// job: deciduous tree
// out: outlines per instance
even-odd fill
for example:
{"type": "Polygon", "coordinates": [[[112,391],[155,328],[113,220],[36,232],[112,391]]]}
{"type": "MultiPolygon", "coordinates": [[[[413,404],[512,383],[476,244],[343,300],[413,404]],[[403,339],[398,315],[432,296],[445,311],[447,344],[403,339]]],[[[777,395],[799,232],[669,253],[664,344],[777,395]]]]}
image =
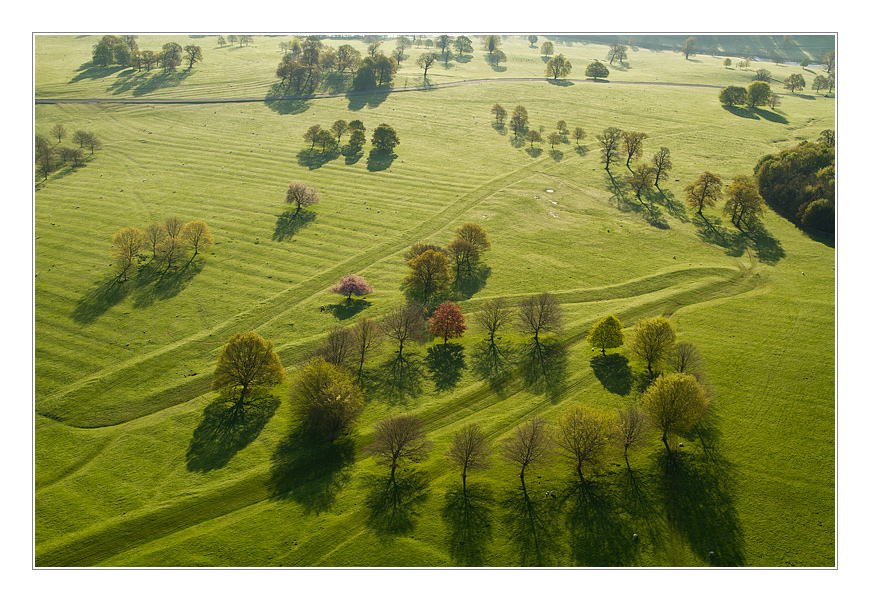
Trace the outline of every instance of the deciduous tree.
{"type": "Polygon", "coordinates": [[[602,157],[605,163],[605,169],[609,171],[609,165],[620,156],[620,144],[622,140],[622,131],[615,127],[608,127],[602,134],[597,136],[597,138],[601,144],[602,148],[602,157]]]}
{"type": "Polygon", "coordinates": [[[58,139],[58,143],[60,143],[62,139],[67,133],[66,129],[63,125],[58,123],[53,126],[51,130],[51,134],[58,139]]]}
{"type": "Polygon", "coordinates": [[[551,150],[555,150],[555,145],[561,144],[562,140],[562,135],[558,132],[551,132],[547,137],[547,142],[551,144],[551,150]]]}
{"type": "Polygon", "coordinates": [[[610,49],[607,55],[609,62],[612,66],[614,60],[617,60],[623,63],[627,57],[627,46],[615,42],[610,45],[610,49]]]}
{"type": "Polygon", "coordinates": [[[655,180],[653,185],[657,187],[660,181],[666,181],[669,177],[669,172],[672,168],[671,153],[667,147],[661,147],[653,156],[652,160],[655,171],[655,180]]]}
{"type": "Polygon", "coordinates": [[[542,136],[538,130],[534,130],[534,129],[527,132],[526,136],[526,140],[528,140],[533,148],[535,142],[542,142],[542,136]]]}
{"type": "Polygon", "coordinates": [[[445,347],[449,338],[460,338],[467,328],[465,321],[465,317],[460,308],[457,304],[450,302],[444,302],[438,306],[429,319],[429,330],[432,335],[443,339],[445,347]]]}
{"type": "Polygon", "coordinates": [[[420,295],[426,304],[432,295],[445,289],[453,279],[449,267],[448,260],[445,254],[437,251],[428,250],[408,261],[410,272],[406,279],[406,284],[410,290],[420,295]]]}
{"type": "Polygon", "coordinates": [[[414,416],[405,415],[386,418],[375,425],[372,443],[367,447],[367,451],[376,458],[378,464],[389,464],[391,471],[391,479],[395,479],[395,472],[401,462],[420,462],[427,457],[431,448],[431,444],[425,436],[422,420],[414,416]]]}
{"type": "Polygon", "coordinates": [[[417,66],[424,70],[423,76],[425,81],[427,76],[428,70],[437,60],[437,56],[432,52],[425,52],[419,56],[416,62],[417,66]]]}
{"type": "Polygon", "coordinates": [[[453,272],[458,279],[469,277],[472,275],[474,267],[479,259],[479,255],[475,248],[470,242],[457,238],[447,246],[446,253],[453,266],[453,272]]]}
{"type": "Polygon", "coordinates": [[[188,63],[188,70],[191,70],[193,66],[196,62],[201,62],[203,58],[201,47],[197,45],[188,45],[184,47],[185,59],[188,63]]]}
{"type": "Polygon", "coordinates": [[[341,295],[346,297],[347,302],[350,303],[352,296],[362,297],[373,292],[373,287],[361,276],[350,273],[343,277],[330,288],[330,292],[341,295]]]}
{"type": "Polygon", "coordinates": [[[368,355],[380,345],[382,338],[382,332],[380,327],[376,321],[364,316],[356,322],[353,328],[353,354],[358,364],[358,372],[361,374],[363,366],[368,355]]]}
{"type": "Polygon", "coordinates": [[[648,428],[648,418],[645,412],[635,403],[631,403],[627,407],[620,409],[618,418],[615,425],[615,437],[622,449],[623,457],[627,460],[627,456],[629,449],[643,444],[648,428]]]}
{"type": "Polygon", "coordinates": [[[295,214],[298,214],[301,209],[320,202],[320,194],[317,189],[302,182],[291,182],[286,192],[285,199],[286,203],[296,207],[295,214]]]}
{"type": "Polygon", "coordinates": [[[330,364],[344,368],[348,366],[353,346],[353,333],[351,329],[343,326],[336,326],[331,329],[323,340],[318,346],[313,356],[322,358],[330,364]]]}
{"type": "Polygon", "coordinates": [[[248,394],[260,387],[278,384],[284,380],[284,369],[271,341],[266,340],[254,332],[234,334],[224,346],[218,359],[212,384],[212,389],[234,392],[238,391],[239,396],[235,403],[238,409],[242,408],[248,394]]]}
{"type": "Polygon", "coordinates": [[[726,201],[723,208],[724,214],[730,217],[732,223],[740,230],[746,225],[751,227],[763,213],[763,201],[761,197],[755,180],[746,176],[737,175],[726,189],[726,201]]]}
{"type": "Polygon", "coordinates": [[[563,320],[562,311],[559,301],[554,295],[546,292],[523,299],[519,304],[517,314],[520,328],[523,332],[533,335],[534,340],[538,343],[540,334],[546,332],[556,332],[561,329],[563,320]]]}
{"type": "Polygon", "coordinates": [[[641,403],[650,416],[651,425],[662,433],[662,439],[668,452],[672,451],[669,444],[669,438],[673,435],[688,435],[703,418],[710,404],[707,393],[692,374],[670,373],[658,377],[642,396],[641,403]]]}
{"type": "Polygon", "coordinates": [[[771,95],[770,85],[765,82],[755,81],[750,83],[747,88],[746,105],[752,108],[764,105],[768,103],[771,95]]]}
{"type": "Polygon", "coordinates": [[[145,236],[143,232],[137,228],[133,227],[129,227],[121,230],[114,235],[112,239],[113,252],[119,272],[118,280],[126,281],[127,272],[134,262],[137,256],[145,244],[145,236]]]}
{"type": "Polygon", "coordinates": [[[527,469],[544,461],[552,455],[552,439],[550,426],[543,417],[535,416],[518,427],[510,437],[503,443],[501,448],[504,459],[519,466],[521,482],[525,488],[524,476],[527,469]]]}
{"type": "Polygon", "coordinates": [[[660,363],[668,353],[674,344],[676,336],[674,329],[669,320],[662,316],[651,318],[641,318],[635,325],[633,334],[629,342],[629,348],[636,357],[646,363],[650,376],[654,375],[653,371],[660,363]]]}
{"type": "Polygon", "coordinates": [[[549,60],[546,66],[546,77],[550,78],[554,81],[568,76],[571,72],[572,66],[569,60],[560,53],[549,60]]]}
{"type": "Polygon", "coordinates": [[[455,432],[450,446],[445,454],[449,462],[461,470],[463,488],[465,492],[467,473],[473,469],[488,469],[492,465],[490,457],[492,453],[492,449],[481,427],[476,423],[472,423],[455,432]]]}
{"type": "Polygon", "coordinates": [[[626,158],[626,166],[629,166],[630,162],[634,157],[641,158],[643,155],[643,142],[648,136],[645,132],[630,131],[622,133],[623,138],[622,145],[626,158]]]}
{"type": "Polygon", "coordinates": [[[796,91],[802,91],[806,85],[806,82],[801,74],[794,73],[786,77],[783,83],[786,89],[793,93],[796,91]]]}
{"type": "Polygon", "coordinates": [[[581,480],[584,478],[582,470],[584,465],[599,464],[605,451],[608,447],[613,432],[613,422],[611,418],[602,412],[583,405],[575,405],[567,410],[559,419],[555,440],[555,444],[559,448],[562,455],[574,462],[577,473],[581,480]]]}
{"type": "Polygon", "coordinates": [[[583,129],[580,127],[575,127],[573,131],[573,136],[575,139],[577,145],[579,146],[580,140],[585,137],[585,133],[583,129]]]}
{"type": "Polygon", "coordinates": [[[165,73],[174,71],[182,62],[182,47],[178,44],[174,42],[168,42],[162,46],[161,61],[165,73]]]}
{"type": "Polygon", "coordinates": [[[340,144],[340,139],[343,134],[347,131],[348,127],[347,122],[344,120],[339,119],[334,122],[331,128],[331,132],[336,138],[338,143],[340,144]]]}
{"type": "Polygon", "coordinates": [[[586,77],[591,77],[595,80],[607,78],[609,74],[609,69],[602,63],[596,60],[595,60],[586,67],[585,72],[586,77]]]}
{"type": "Polygon", "coordinates": [[[470,243],[479,255],[491,249],[491,244],[486,231],[483,227],[475,223],[466,223],[455,230],[456,239],[466,241],[470,243]]]}
{"type": "Polygon", "coordinates": [[[484,41],[484,48],[487,52],[491,54],[498,50],[501,42],[500,36],[491,34],[485,36],[484,41]]]}
{"type": "Polygon", "coordinates": [[[498,298],[484,301],[477,312],[472,315],[474,319],[486,332],[489,337],[491,344],[494,344],[497,332],[508,326],[512,323],[515,313],[508,303],[504,298],[498,298]]]}
{"type": "Polygon", "coordinates": [[[184,240],[188,247],[194,250],[193,258],[202,250],[205,250],[215,242],[206,223],[202,221],[196,220],[186,223],[180,233],[180,237],[184,240]]]}
{"type": "Polygon", "coordinates": [[[462,35],[454,39],[453,45],[457,53],[461,57],[466,53],[472,53],[473,49],[472,40],[466,36],[462,35]]]}
{"type": "Polygon", "coordinates": [[[689,206],[697,209],[698,215],[702,214],[702,210],[707,207],[714,207],[720,199],[722,195],[722,182],[719,176],[708,171],[704,171],[695,182],[686,186],[684,190],[686,193],[686,199],[689,206]]]}
{"type": "Polygon", "coordinates": [[[546,41],[541,44],[540,50],[540,54],[541,54],[547,57],[551,56],[554,52],[554,47],[553,43],[549,41],[546,41]]]}
{"type": "Polygon", "coordinates": [[[746,101],[746,97],[747,91],[745,87],[730,85],[720,91],[719,98],[721,103],[726,106],[743,105],[746,101]]]}
{"type": "Polygon", "coordinates": [[[685,40],[682,48],[682,52],[685,56],[686,60],[697,52],[697,41],[693,35],[685,40]]]}
{"type": "Polygon", "coordinates": [[[382,153],[392,153],[395,146],[400,143],[399,138],[393,128],[389,124],[382,123],[373,130],[371,144],[382,153]]]}
{"type": "Polygon", "coordinates": [[[655,169],[647,164],[641,164],[627,181],[629,185],[635,193],[637,199],[641,200],[641,194],[650,190],[653,186],[655,178],[655,169]]]}
{"type": "Polygon", "coordinates": [[[494,104],[491,110],[497,124],[501,125],[503,124],[507,114],[506,110],[499,104],[494,104]]]}
{"type": "Polygon", "coordinates": [[[405,343],[410,342],[418,342],[424,340],[426,336],[426,321],[422,309],[414,305],[404,305],[387,312],[383,320],[383,332],[386,337],[391,339],[399,344],[398,352],[401,357],[405,343]]]}
{"type": "Polygon", "coordinates": [[[294,400],[308,428],[327,437],[332,441],[348,431],[361,415],[364,405],[362,393],[345,370],[330,363],[321,357],[316,357],[295,377],[292,388],[294,400]]]}
{"type": "Polygon", "coordinates": [[[704,364],[703,358],[697,347],[691,342],[682,341],[675,344],[666,357],[666,363],[669,368],[675,372],[682,373],[691,374],[699,378],[704,364]]]}
{"type": "Polygon", "coordinates": [[[619,319],[612,315],[608,315],[600,320],[590,331],[587,339],[590,345],[595,349],[601,349],[602,355],[606,355],[606,349],[611,349],[621,347],[624,343],[623,325],[619,319]]]}

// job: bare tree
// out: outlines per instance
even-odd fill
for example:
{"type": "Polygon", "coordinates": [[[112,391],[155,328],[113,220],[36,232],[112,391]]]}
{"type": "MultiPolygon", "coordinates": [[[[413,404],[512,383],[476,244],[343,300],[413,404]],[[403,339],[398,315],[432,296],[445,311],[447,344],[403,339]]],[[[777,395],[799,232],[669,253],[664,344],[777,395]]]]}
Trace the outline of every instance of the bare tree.
{"type": "Polygon", "coordinates": [[[168,236],[173,237],[178,237],[180,234],[184,226],[184,222],[180,219],[176,217],[169,217],[164,220],[164,227],[168,236]]]}
{"type": "Polygon", "coordinates": [[[702,371],[704,363],[702,355],[696,346],[689,342],[680,342],[675,344],[666,357],[666,365],[676,372],[697,375],[702,371]]]}
{"type": "Polygon", "coordinates": [[[490,467],[492,449],[481,428],[478,424],[474,423],[466,426],[455,433],[451,444],[446,453],[448,460],[462,470],[463,491],[465,492],[467,472],[472,469],[486,469],[490,467]]]}
{"type": "Polygon", "coordinates": [[[525,486],[524,475],[527,468],[548,458],[552,452],[552,441],[549,424],[543,418],[535,416],[517,428],[511,437],[506,440],[502,446],[502,456],[507,460],[518,465],[520,469],[519,476],[524,488],[525,486]]]}
{"type": "Polygon", "coordinates": [[[485,329],[490,339],[490,343],[494,343],[494,339],[496,332],[510,324],[514,316],[514,311],[503,297],[498,299],[488,300],[483,303],[480,308],[473,316],[476,322],[485,329]]]}
{"type": "Polygon", "coordinates": [[[636,447],[643,442],[643,439],[648,431],[648,418],[642,409],[636,404],[633,403],[619,411],[619,417],[616,423],[615,430],[615,439],[622,448],[623,457],[628,461],[627,455],[630,447],[636,447]]]}
{"type": "Polygon", "coordinates": [[[537,343],[542,332],[552,332],[560,330],[562,323],[562,311],[558,299],[552,294],[546,292],[522,300],[519,305],[518,316],[521,330],[532,335],[537,343]]]}
{"type": "Polygon", "coordinates": [[[362,372],[363,365],[368,354],[375,349],[380,344],[382,337],[381,330],[377,322],[367,317],[363,317],[358,320],[353,329],[352,351],[359,364],[359,373],[362,372]]]}
{"type": "Polygon", "coordinates": [[[375,425],[373,442],[367,447],[367,451],[378,459],[377,464],[389,464],[391,469],[391,479],[395,479],[395,472],[400,462],[419,462],[427,457],[431,446],[423,431],[423,422],[419,418],[408,415],[403,415],[386,418],[375,425]]]}
{"type": "Polygon", "coordinates": [[[59,144],[67,132],[66,129],[63,125],[58,123],[52,127],[51,132],[53,136],[57,137],[59,144]]]}
{"type": "Polygon", "coordinates": [[[560,449],[562,454],[574,462],[579,478],[584,480],[582,469],[584,465],[599,463],[604,452],[607,448],[612,431],[612,422],[608,416],[601,412],[585,406],[579,405],[569,409],[559,420],[556,444],[560,449]]]}
{"type": "Polygon", "coordinates": [[[426,322],[422,309],[413,305],[407,305],[393,309],[385,315],[383,322],[383,332],[385,336],[393,340],[399,344],[398,356],[401,356],[405,342],[425,340],[427,335],[426,322]]]}
{"type": "Polygon", "coordinates": [[[320,199],[320,194],[318,190],[301,182],[290,182],[286,193],[285,202],[291,205],[295,205],[296,209],[295,213],[299,213],[302,207],[306,207],[310,205],[319,203],[320,199]]]}
{"type": "Polygon", "coordinates": [[[337,326],[330,330],[326,337],[317,349],[315,356],[321,357],[326,361],[336,366],[346,367],[354,346],[354,335],[352,330],[346,327],[341,326],[337,326]]]}

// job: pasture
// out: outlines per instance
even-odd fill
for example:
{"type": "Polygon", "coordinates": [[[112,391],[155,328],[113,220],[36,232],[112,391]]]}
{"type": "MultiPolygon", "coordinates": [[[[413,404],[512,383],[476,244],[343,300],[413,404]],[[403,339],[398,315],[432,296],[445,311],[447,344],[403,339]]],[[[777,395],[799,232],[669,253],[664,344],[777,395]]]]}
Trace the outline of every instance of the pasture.
{"type": "MultiPolygon", "coordinates": [[[[46,566],[834,566],[834,245],[811,237],[768,209],[760,237],[741,236],[716,207],[701,221],[684,203],[683,187],[707,169],[723,176],[750,175],[758,159],[834,128],[834,97],[786,93],[778,83],[787,75],[820,69],[766,63],[782,101],[777,110],[727,111],[719,104],[717,86],[748,84],[755,70],[725,69],[720,57],[637,50],[602,83],[583,81],[582,70],[594,57],[605,61],[606,45],[555,45],[575,66],[569,82],[513,81],[544,76],[541,52],[519,37],[505,39],[503,70],[488,63],[478,37],[471,60],[431,67],[428,84],[462,84],[418,90],[251,102],[194,102],[272,95],[282,38],[257,36],[250,47],[218,48],[214,37],[140,36],[139,47],[157,49],[168,40],[202,45],[204,61],[173,76],[87,66],[98,36],[36,36],[36,99],[129,99],[138,103],[37,104],[35,130],[46,135],[55,123],[95,131],[104,142],[84,166],[36,179],[35,208],[35,565],[46,566]],[[508,362],[497,367],[483,350],[484,333],[473,325],[444,357],[436,341],[411,346],[399,372],[392,345],[386,343],[365,367],[366,406],[354,433],[330,445],[306,434],[289,400],[289,383],[330,329],[403,304],[404,251],[418,240],[446,245],[465,221],[483,225],[492,241],[485,278],[453,295],[467,316],[488,299],[553,292],[566,310],[565,332],[546,341],[562,351],[538,370],[525,363],[528,338],[512,330],[500,342],[508,362]],[[716,409],[679,451],[679,470],[667,472],[664,450],[655,434],[625,462],[615,450],[598,473],[580,485],[563,459],[529,472],[525,496],[514,468],[498,458],[493,469],[469,474],[469,495],[463,497],[459,473],[443,457],[454,431],[478,421],[494,447],[532,414],[553,419],[577,401],[615,412],[632,398],[631,376],[644,368],[635,361],[604,365],[586,342],[586,331],[608,313],[630,327],[641,317],[669,315],[681,340],[694,342],[704,355],[716,409]],[[208,223],[215,247],[166,279],[134,278],[117,286],[109,246],[114,232],[171,216],[208,223]],[[249,329],[274,342],[288,376],[242,425],[223,422],[210,384],[221,345],[232,335],[249,329]],[[633,198],[624,161],[604,171],[595,135],[610,126],[647,132],[643,162],[663,145],[672,151],[671,177],[642,205],[633,198]],[[402,412],[421,416],[435,449],[427,461],[399,472],[396,486],[364,450],[379,419],[402,412]],[[337,119],[393,125],[401,141],[389,161],[365,151],[356,158],[313,153],[301,137],[313,123],[328,127],[337,119]],[[525,105],[532,127],[553,131],[560,118],[587,131],[579,144],[532,145],[493,124],[490,107],[525,105]],[[292,219],[282,201],[288,183],[297,179],[320,189],[322,201],[292,219]],[[364,276],[376,291],[348,306],[327,288],[350,271],[364,276]]],[[[393,81],[396,88],[425,85],[412,48],[393,81]]]]}

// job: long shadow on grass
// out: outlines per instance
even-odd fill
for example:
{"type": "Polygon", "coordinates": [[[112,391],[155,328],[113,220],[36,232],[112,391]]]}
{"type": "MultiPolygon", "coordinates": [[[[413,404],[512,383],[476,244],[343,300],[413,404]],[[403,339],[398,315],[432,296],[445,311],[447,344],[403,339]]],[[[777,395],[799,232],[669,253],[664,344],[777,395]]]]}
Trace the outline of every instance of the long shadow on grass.
{"type": "Polygon", "coordinates": [[[392,164],[397,155],[394,153],[388,153],[372,149],[369,153],[366,166],[369,171],[382,171],[388,169],[392,164]]]}
{"type": "Polygon", "coordinates": [[[161,301],[174,297],[190,284],[194,277],[200,273],[204,266],[204,258],[191,259],[172,268],[154,262],[150,262],[140,267],[134,281],[136,285],[133,298],[133,304],[136,309],[149,306],[156,301],[161,301]]]}
{"type": "Polygon", "coordinates": [[[553,403],[557,402],[563,393],[567,376],[567,356],[563,342],[544,340],[535,341],[533,340],[519,348],[519,367],[523,374],[525,384],[534,394],[543,394],[553,403]]]}
{"type": "Polygon", "coordinates": [[[278,216],[273,234],[272,239],[280,242],[286,239],[291,239],[304,227],[316,219],[316,213],[305,210],[301,210],[297,212],[288,210],[278,216]]]}
{"type": "Polygon", "coordinates": [[[476,344],[471,350],[471,366],[475,375],[487,381],[492,390],[501,396],[504,392],[505,386],[516,367],[518,359],[518,353],[516,347],[509,343],[496,343],[496,341],[483,340],[476,344]]]}
{"type": "Polygon", "coordinates": [[[302,113],[308,110],[311,105],[311,99],[303,98],[293,98],[291,97],[302,93],[294,93],[281,86],[279,83],[275,83],[270,89],[265,101],[266,106],[280,115],[294,115],[302,113]],[[292,98],[284,98],[288,96],[292,98]]]}
{"type": "Polygon", "coordinates": [[[623,176],[614,176],[608,169],[607,172],[610,182],[607,188],[612,193],[611,202],[615,201],[616,206],[620,211],[627,212],[633,212],[644,218],[649,224],[660,229],[666,229],[670,228],[668,223],[661,208],[654,204],[649,199],[646,203],[639,197],[626,194],[628,186],[625,181],[627,179],[623,176]]]}
{"type": "Polygon", "coordinates": [[[71,315],[72,319],[77,323],[90,324],[94,322],[108,310],[125,299],[134,287],[132,281],[120,282],[115,275],[99,284],[92,290],[85,294],[76,304],[71,315]]]}
{"type": "Polygon", "coordinates": [[[785,256],[785,252],[779,241],[771,235],[761,223],[754,224],[751,229],[744,231],[737,230],[724,226],[722,220],[717,217],[695,213],[692,218],[692,222],[697,228],[699,237],[702,241],[722,247],[729,256],[741,256],[748,249],[755,250],[758,260],[771,265],[776,263],[785,256]]]}
{"type": "Polygon", "coordinates": [[[372,305],[370,301],[363,299],[346,299],[345,301],[336,304],[332,304],[325,306],[326,310],[333,314],[338,320],[345,320],[352,317],[358,313],[366,309],[372,305]]]}
{"type": "Polygon", "coordinates": [[[366,490],[365,505],[369,512],[366,525],[382,537],[390,537],[406,534],[414,528],[417,518],[417,509],[425,500],[428,494],[429,478],[419,472],[409,469],[397,471],[394,477],[370,475],[364,478],[364,489],[366,490]]]}
{"type": "Polygon", "coordinates": [[[465,274],[457,275],[452,287],[453,295],[451,295],[452,300],[459,301],[470,299],[474,295],[481,291],[486,285],[488,279],[491,273],[491,267],[482,264],[474,267],[470,274],[465,274]]]}
{"type": "Polygon", "coordinates": [[[290,432],[278,445],[273,453],[269,485],[272,497],[281,500],[291,500],[301,505],[305,512],[318,514],[331,509],[339,493],[350,480],[350,471],[356,457],[354,441],[348,437],[341,437],[331,442],[300,425],[290,432]]]}
{"type": "Polygon", "coordinates": [[[189,472],[206,472],[224,467],[236,453],[254,441],[280,405],[280,400],[270,394],[257,399],[255,403],[246,405],[242,413],[233,403],[222,396],[207,406],[203,412],[203,420],[195,430],[192,436],[186,456],[186,467],[189,472]]]}
{"type": "Polygon", "coordinates": [[[503,523],[509,539],[516,549],[518,564],[522,566],[550,566],[558,563],[561,553],[560,546],[555,536],[560,530],[557,503],[555,499],[542,493],[530,495],[524,483],[521,488],[509,490],[505,493],[501,502],[503,513],[503,523]]]}
{"type": "Polygon", "coordinates": [[[424,364],[419,355],[413,352],[406,351],[395,356],[369,372],[370,381],[370,388],[373,393],[381,396],[391,403],[402,403],[411,398],[415,398],[421,393],[423,380],[425,375],[424,364]]]}
{"type": "Polygon", "coordinates": [[[594,374],[605,388],[607,390],[618,395],[625,396],[631,393],[633,382],[633,373],[629,365],[629,361],[624,355],[618,354],[613,354],[609,355],[599,355],[594,357],[589,361],[594,374]]]}
{"type": "Polygon", "coordinates": [[[297,153],[297,160],[300,166],[306,167],[310,170],[318,169],[327,163],[341,156],[340,148],[337,145],[326,149],[304,148],[297,153]]]}
{"type": "Polygon", "coordinates": [[[483,566],[487,547],[492,540],[492,507],[494,503],[494,496],[490,487],[484,484],[472,483],[464,489],[459,485],[452,486],[445,494],[445,505],[442,511],[442,517],[449,530],[448,548],[451,556],[459,566],[483,566]]]}
{"type": "Polygon", "coordinates": [[[426,365],[437,392],[448,391],[454,389],[459,381],[466,366],[463,346],[452,343],[434,345],[427,350],[426,365]]]}

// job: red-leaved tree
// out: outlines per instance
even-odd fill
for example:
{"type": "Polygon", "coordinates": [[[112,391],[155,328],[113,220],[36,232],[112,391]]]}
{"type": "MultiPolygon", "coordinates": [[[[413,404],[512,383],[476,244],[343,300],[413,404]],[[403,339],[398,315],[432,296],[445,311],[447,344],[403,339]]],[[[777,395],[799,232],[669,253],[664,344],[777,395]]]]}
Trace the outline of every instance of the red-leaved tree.
{"type": "Polygon", "coordinates": [[[342,278],[330,288],[330,292],[346,296],[349,303],[352,296],[361,296],[369,294],[373,292],[373,287],[367,283],[363,277],[352,274],[348,274],[342,278]]]}
{"type": "Polygon", "coordinates": [[[429,320],[429,328],[432,335],[442,337],[446,346],[448,338],[460,338],[467,328],[465,321],[465,317],[457,304],[450,302],[444,302],[435,310],[429,320]]]}

